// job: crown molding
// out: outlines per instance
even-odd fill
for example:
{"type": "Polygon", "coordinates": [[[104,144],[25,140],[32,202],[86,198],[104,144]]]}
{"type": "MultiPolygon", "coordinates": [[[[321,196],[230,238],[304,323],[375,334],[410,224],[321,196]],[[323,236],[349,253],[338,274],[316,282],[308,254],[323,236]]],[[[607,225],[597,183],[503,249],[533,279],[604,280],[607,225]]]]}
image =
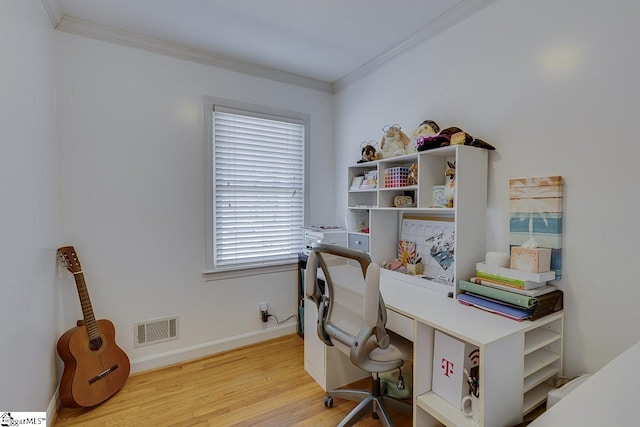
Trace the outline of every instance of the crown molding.
{"type": "MultiPolygon", "coordinates": [[[[326,92],[333,93],[333,85],[330,83],[273,68],[238,60],[221,55],[173,43],[151,38],[101,25],[85,20],[63,15],[55,29],[65,32],[125,46],[140,49],[167,56],[214,66],[258,77],[326,92]]],[[[44,2],[58,2],[58,0],[41,0],[44,2]]]]}
{"type": "Polygon", "coordinates": [[[381,67],[399,55],[432,38],[459,23],[497,0],[464,0],[427,23],[419,30],[399,43],[333,83],[334,94],[340,91],[381,67]]]}
{"type": "Polygon", "coordinates": [[[52,23],[54,30],[58,26],[64,15],[62,7],[59,0],[40,0],[47,13],[52,23]]]}
{"type": "Polygon", "coordinates": [[[366,76],[405,52],[445,31],[498,0],[463,0],[442,14],[434,18],[413,34],[394,46],[333,83],[312,78],[274,68],[239,60],[222,55],[140,35],[97,24],[89,21],[65,15],[59,0],[41,0],[55,29],[65,32],[168,56],[214,66],[258,77],[307,88],[332,93],[336,93],[366,76]]]}

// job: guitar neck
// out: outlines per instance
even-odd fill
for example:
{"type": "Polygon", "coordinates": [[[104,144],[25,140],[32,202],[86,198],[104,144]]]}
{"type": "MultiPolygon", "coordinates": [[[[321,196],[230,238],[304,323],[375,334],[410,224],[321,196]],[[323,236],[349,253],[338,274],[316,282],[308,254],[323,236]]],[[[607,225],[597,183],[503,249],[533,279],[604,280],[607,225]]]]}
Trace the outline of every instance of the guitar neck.
{"type": "Polygon", "coordinates": [[[83,313],[84,320],[86,328],[87,328],[90,340],[99,338],[100,334],[95,317],[82,271],[73,273],[76,284],[83,313]]]}

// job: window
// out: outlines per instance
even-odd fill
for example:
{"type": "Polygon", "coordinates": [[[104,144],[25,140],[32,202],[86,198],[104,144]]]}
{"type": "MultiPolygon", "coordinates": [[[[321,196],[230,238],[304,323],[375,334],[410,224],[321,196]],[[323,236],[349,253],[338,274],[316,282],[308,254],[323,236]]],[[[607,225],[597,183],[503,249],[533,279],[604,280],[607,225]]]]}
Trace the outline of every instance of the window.
{"type": "Polygon", "coordinates": [[[307,138],[308,116],[294,113],[280,112],[259,107],[242,105],[232,102],[208,98],[204,105],[207,109],[208,145],[210,149],[208,157],[208,191],[210,195],[208,205],[208,234],[206,275],[208,279],[214,279],[261,273],[268,271],[278,271],[284,268],[293,268],[302,245],[305,214],[305,149],[307,138]]]}

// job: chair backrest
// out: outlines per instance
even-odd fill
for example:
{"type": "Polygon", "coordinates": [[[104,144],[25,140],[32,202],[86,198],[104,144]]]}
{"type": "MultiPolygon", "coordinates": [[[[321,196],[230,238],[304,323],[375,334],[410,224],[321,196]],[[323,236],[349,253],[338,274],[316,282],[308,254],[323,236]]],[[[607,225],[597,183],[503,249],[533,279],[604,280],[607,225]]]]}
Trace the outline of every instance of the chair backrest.
{"type": "Polygon", "coordinates": [[[386,308],[379,290],[380,267],[372,262],[366,252],[335,245],[317,244],[308,257],[305,279],[305,292],[315,303],[318,309],[318,319],[317,332],[319,337],[325,344],[348,349],[351,362],[363,369],[373,372],[377,371],[376,363],[369,360],[369,354],[375,347],[385,349],[389,346],[390,339],[385,328],[386,320],[386,308]],[[323,276],[323,284],[317,279],[317,270],[319,266],[323,276]],[[361,307],[357,306],[361,300],[361,307]]]}

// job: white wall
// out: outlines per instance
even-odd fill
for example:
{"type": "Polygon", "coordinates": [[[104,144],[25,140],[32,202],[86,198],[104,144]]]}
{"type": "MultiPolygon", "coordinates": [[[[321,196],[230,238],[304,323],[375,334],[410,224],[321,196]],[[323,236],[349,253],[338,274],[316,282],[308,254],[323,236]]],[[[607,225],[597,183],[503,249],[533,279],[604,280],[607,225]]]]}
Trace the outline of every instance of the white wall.
{"type": "Polygon", "coordinates": [[[53,43],[53,29],[40,1],[9,0],[0,2],[0,227],[0,306],[0,377],[3,385],[0,389],[0,410],[19,411],[46,411],[56,386],[55,364],[56,322],[56,252],[58,237],[57,186],[55,141],[55,65],[53,43]]]}
{"type": "Polygon", "coordinates": [[[404,54],[362,80],[344,89],[335,98],[336,134],[336,190],[339,215],[346,210],[346,166],[359,158],[359,141],[380,138],[382,125],[398,123],[410,133],[425,119],[433,119],[443,127],[457,126],[494,145],[498,151],[490,153],[487,250],[508,250],[508,182],[509,178],[555,175],[564,176],[564,203],[563,279],[557,283],[565,293],[565,369],[568,375],[597,369],[640,338],[640,310],[636,307],[640,297],[634,254],[640,234],[635,211],[640,172],[637,166],[640,150],[635,133],[640,110],[640,51],[638,47],[640,2],[620,0],[604,2],[576,0],[554,1],[500,0],[446,32],[404,54]]]}
{"type": "MultiPolygon", "coordinates": [[[[203,101],[205,95],[311,114],[311,197],[309,201],[312,223],[333,223],[335,209],[332,180],[332,95],[64,33],[57,33],[58,58],[57,77],[59,120],[61,200],[61,232],[63,243],[74,245],[80,258],[96,316],[111,319],[115,324],[118,343],[131,358],[134,370],[190,358],[249,340],[264,338],[263,332],[278,330],[272,320],[266,329],[258,318],[258,302],[269,301],[270,312],[282,319],[297,313],[297,275],[295,271],[212,282],[203,282],[205,235],[205,149],[203,115],[203,101]],[[179,340],[134,349],[134,322],[179,315],[179,340]]],[[[81,314],[72,279],[69,275],[63,285],[64,325],[69,328],[81,314]]],[[[294,331],[295,322],[289,322],[290,327],[278,333],[294,331]]]]}

